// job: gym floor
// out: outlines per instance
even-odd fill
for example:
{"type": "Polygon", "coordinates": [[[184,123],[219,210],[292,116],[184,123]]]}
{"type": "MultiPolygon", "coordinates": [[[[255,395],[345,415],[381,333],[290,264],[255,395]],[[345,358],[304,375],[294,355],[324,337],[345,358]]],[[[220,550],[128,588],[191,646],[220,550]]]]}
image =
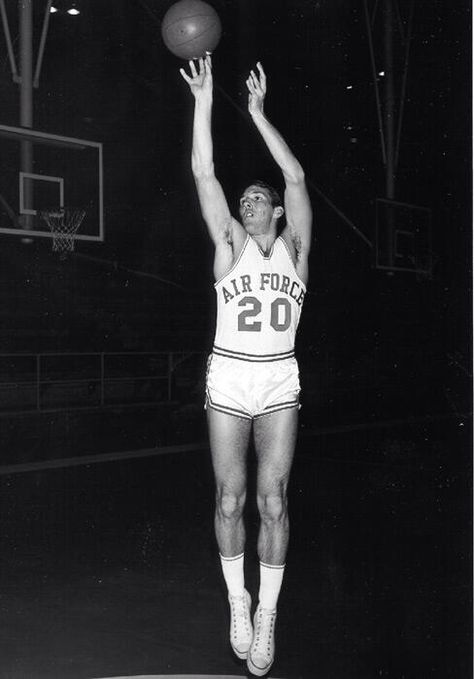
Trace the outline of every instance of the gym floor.
{"type": "MultiPolygon", "coordinates": [[[[247,676],[244,664],[233,658],[227,642],[228,610],[213,535],[213,481],[208,450],[195,448],[178,452],[0,475],[2,511],[0,558],[2,573],[0,632],[1,677],[5,679],[91,679],[95,677],[178,675],[247,676]]],[[[471,608],[471,484],[470,433],[467,420],[453,419],[321,433],[302,430],[290,485],[291,542],[277,625],[277,656],[270,676],[290,679],[463,678],[471,676],[472,627],[471,608]]],[[[257,527],[256,510],[252,495],[247,507],[248,543],[246,566],[248,587],[255,597],[258,584],[257,560],[254,551],[257,527]]],[[[253,489],[255,466],[252,450],[249,456],[249,479],[253,489]]]]}

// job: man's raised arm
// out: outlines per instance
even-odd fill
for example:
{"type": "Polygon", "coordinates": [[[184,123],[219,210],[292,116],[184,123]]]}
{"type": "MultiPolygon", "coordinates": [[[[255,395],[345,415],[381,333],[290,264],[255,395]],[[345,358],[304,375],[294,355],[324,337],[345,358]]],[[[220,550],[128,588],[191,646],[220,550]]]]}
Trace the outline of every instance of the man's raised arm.
{"type": "Polygon", "coordinates": [[[305,263],[309,252],[311,243],[312,211],[305,180],[303,168],[280,133],[267,118],[264,112],[264,101],[266,93],[266,77],[261,64],[257,62],[258,75],[252,70],[246,82],[249,91],[248,108],[253,121],[266,144],[271,154],[281,170],[285,181],[285,208],[287,225],[283,235],[287,236],[295,248],[297,261],[303,264],[302,269],[306,269],[305,263]]]}
{"type": "Polygon", "coordinates": [[[233,220],[221,185],[214,174],[213,149],[211,123],[213,96],[213,86],[211,56],[207,56],[198,60],[198,71],[194,62],[189,62],[191,75],[187,74],[184,69],[180,69],[180,73],[188,84],[195,99],[193,126],[192,169],[200,202],[202,213],[212,240],[218,246],[224,243],[230,245],[232,241],[233,220]]]}

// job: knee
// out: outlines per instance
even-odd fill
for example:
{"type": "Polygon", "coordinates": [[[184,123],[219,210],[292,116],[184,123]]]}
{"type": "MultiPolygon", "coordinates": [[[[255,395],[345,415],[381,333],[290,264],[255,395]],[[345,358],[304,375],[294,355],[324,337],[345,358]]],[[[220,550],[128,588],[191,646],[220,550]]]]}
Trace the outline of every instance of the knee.
{"type": "Polygon", "coordinates": [[[258,494],[257,501],[260,516],[263,522],[267,523],[278,522],[285,518],[287,514],[287,497],[283,489],[277,492],[258,494]]]}
{"type": "Polygon", "coordinates": [[[216,508],[219,515],[225,519],[237,519],[242,515],[245,503],[245,493],[237,493],[232,491],[221,489],[216,493],[216,508]]]}

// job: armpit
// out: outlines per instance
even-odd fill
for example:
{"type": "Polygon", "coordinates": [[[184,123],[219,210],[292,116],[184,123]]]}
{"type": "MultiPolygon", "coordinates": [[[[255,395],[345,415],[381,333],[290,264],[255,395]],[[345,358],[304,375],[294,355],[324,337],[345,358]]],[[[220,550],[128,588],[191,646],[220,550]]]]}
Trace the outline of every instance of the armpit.
{"type": "Polygon", "coordinates": [[[301,255],[303,248],[301,236],[298,234],[294,234],[292,238],[292,242],[295,250],[295,255],[297,259],[299,259],[301,255]]]}
{"type": "Polygon", "coordinates": [[[223,229],[223,237],[225,241],[228,245],[232,245],[233,243],[233,236],[232,221],[231,219],[225,222],[223,229]]]}

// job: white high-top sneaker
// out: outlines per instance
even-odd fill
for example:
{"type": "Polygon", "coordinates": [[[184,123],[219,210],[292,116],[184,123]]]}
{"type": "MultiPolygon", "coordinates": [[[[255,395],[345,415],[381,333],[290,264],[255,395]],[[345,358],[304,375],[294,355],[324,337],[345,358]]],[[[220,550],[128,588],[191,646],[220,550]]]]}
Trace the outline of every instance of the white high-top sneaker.
{"type": "Polygon", "coordinates": [[[237,657],[241,659],[246,659],[253,637],[253,630],[250,613],[251,600],[250,594],[244,589],[244,596],[233,596],[229,594],[229,600],[231,617],[230,622],[230,642],[233,650],[237,657]]]}
{"type": "Polygon", "coordinates": [[[247,666],[250,673],[256,676],[263,676],[268,673],[274,661],[275,649],[275,640],[274,640],[276,616],[277,614],[276,610],[263,609],[259,604],[255,613],[254,620],[254,634],[251,646],[247,656],[247,666]]]}

